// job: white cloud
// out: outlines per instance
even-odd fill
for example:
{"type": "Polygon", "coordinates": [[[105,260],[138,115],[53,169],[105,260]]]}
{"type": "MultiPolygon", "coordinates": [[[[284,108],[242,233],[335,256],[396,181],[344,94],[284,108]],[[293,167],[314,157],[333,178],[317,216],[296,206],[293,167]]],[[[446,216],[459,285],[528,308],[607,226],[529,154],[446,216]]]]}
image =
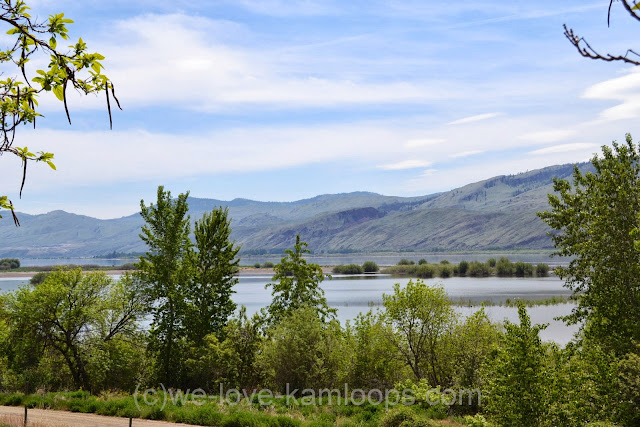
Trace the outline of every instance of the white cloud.
{"type": "Polygon", "coordinates": [[[621,77],[607,80],[591,86],[585,90],[583,97],[587,99],[618,101],[618,105],[603,110],[600,114],[601,121],[611,121],[627,119],[636,119],[640,114],[640,72],[634,68],[629,71],[629,73],[621,77]]]}
{"type": "Polygon", "coordinates": [[[388,164],[380,165],[379,168],[386,170],[402,170],[419,168],[423,167],[427,167],[433,164],[429,161],[415,160],[405,160],[399,162],[388,164]]]}
{"type": "Polygon", "coordinates": [[[469,150],[450,155],[450,158],[460,158],[467,157],[482,153],[485,151],[481,150],[469,150]]]}
{"type": "Polygon", "coordinates": [[[519,138],[537,143],[548,143],[560,141],[565,140],[575,135],[578,132],[574,129],[550,129],[552,130],[538,131],[534,132],[525,134],[520,136],[519,138]]]}
{"type": "Polygon", "coordinates": [[[498,112],[494,112],[492,113],[488,113],[471,116],[452,121],[447,124],[450,125],[454,125],[470,123],[489,119],[497,117],[503,114],[498,112]]]}
{"type": "Polygon", "coordinates": [[[411,139],[405,142],[404,146],[410,149],[424,147],[432,146],[446,143],[446,138],[421,138],[419,139],[411,139]]]}
{"type": "Polygon", "coordinates": [[[529,154],[538,155],[552,154],[573,152],[580,151],[593,150],[598,151],[596,150],[600,147],[596,144],[592,143],[572,143],[566,144],[557,145],[536,150],[528,152],[529,154]]]}

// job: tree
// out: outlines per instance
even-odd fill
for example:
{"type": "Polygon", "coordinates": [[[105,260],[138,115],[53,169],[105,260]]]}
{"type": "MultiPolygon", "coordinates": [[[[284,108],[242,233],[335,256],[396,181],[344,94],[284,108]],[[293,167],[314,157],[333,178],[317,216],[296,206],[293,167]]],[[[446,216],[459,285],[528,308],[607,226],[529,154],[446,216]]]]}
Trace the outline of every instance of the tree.
{"type": "Polygon", "coordinates": [[[566,281],[565,286],[572,290],[578,298],[577,306],[566,320],[572,323],[583,323],[584,334],[620,356],[630,350],[633,341],[640,342],[640,253],[638,244],[640,220],[640,154],[630,135],[626,136],[626,144],[613,143],[613,148],[602,146],[602,156],[595,156],[591,161],[596,171],[583,174],[576,166],[573,175],[573,183],[560,179],[554,179],[554,191],[558,193],[549,195],[550,211],[537,214],[555,231],[551,236],[557,249],[556,255],[573,257],[567,266],[556,268],[556,273],[566,281]]]}
{"type": "Polygon", "coordinates": [[[442,286],[430,287],[420,280],[414,281],[410,280],[403,289],[398,282],[394,286],[394,291],[392,295],[383,294],[383,303],[385,310],[384,319],[392,328],[395,333],[388,336],[414,374],[417,380],[427,378],[431,386],[445,385],[449,379],[446,373],[448,368],[446,358],[447,339],[453,331],[457,321],[457,316],[442,286]]]}
{"type": "Polygon", "coordinates": [[[545,371],[544,356],[544,350],[539,335],[539,331],[544,329],[547,325],[538,325],[532,326],[524,304],[519,301],[518,310],[520,325],[505,321],[506,332],[504,336],[502,345],[494,362],[489,389],[487,408],[500,425],[511,426],[539,426],[548,407],[547,388],[548,377],[545,371]]]}
{"type": "Polygon", "coordinates": [[[187,201],[188,193],[180,194],[177,199],[172,199],[171,193],[160,186],[157,192],[157,204],[148,206],[141,200],[141,214],[145,221],[140,237],[148,245],[148,250],[137,265],[142,279],[148,286],[149,295],[155,302],[152,309],[153,317],[151,328],[150,349],[157,353],[159,380],[170,386],[177,382],[180,374],[180,356],[178,347],[180,340],[184,338],[186,333],[183,322],[186,309],[186,295],[191,281],[191,253],[190,226],[187,201]]]}
{"type": "MultiPolygon", "coordinates": [[[[569,28],[565,23],[564,28],[566,37],[582,56],[588,58],[596,60],[601,60],[609,62],[619,61],[625,63],[636,65],[640,65],[640,55],[632,49],[628,49],[624,55],[620,54],[613,55],[608,53],[602,54],[597,51],[582,37],[576,35],[573,29],[569,28]]],[[[621,3],[628,14],[634,19],[640,21],[640,5],[634,0],[632,4],[629,0],[620,0],[615,3],[621,3]]],[[[610,0],[607,23],[608,27],[610,24],[611,9],[615,0],[610,0]]]]}
{"type": "Polygon", "coordinates": [[[285,250],[286,256],[282,258],[280,263],[274,266],[274,275],[272,279],[273,283],[268,283],[266,287],[272,287],[273,301],[267,309],[270,322],[275,324],[281,319],[301,307],[307,305],[315,308],[322,318],[331,318],[335,316],[336,310],[329,307],[325,298],[323,289],[319,286],[325,277],[332,277],[324,274],[320,266],[313,263],[308,263],[303,257],[305,253],[310,253],[307,243],[300,240],[300,235],[297,235],[293,250],[289,249],[285,250]]]}
{"type": "Polygon", "coordinates": [[[16,346],[13,364],[16,368],[24,367],[24,361],[30,359],[32,363],[38,363],[43,351],[49,347],[63,359],[72,376],[75,387],[90,390],[94,384],[89,365],[100,349],[124,336],[131,337],[138,331],[137,321],[145,311],[144,293],[140,292],[139,283],[129,276],[125,276],[117,283],[103,272],[94,272],[85,274],[78,268],[71,270],[59,270],[51,273],[44,282],[33,288],[25,287],[7,297],[5,315],[9,322],[13,341],[20,344],[16,346]]]}
{"type": "MultiPolygon", "coordinates": [[[[63,104],[69,123],[71,122],[67,101],[67,88],[71,87],[80,93],[87,95],[104,91],[111,125],[111,104],[109,91],[119,108],[119,102],[115,95],[113,83],[102,72],[103,67],[101,61],[105,58],[98,53],[88,53],[86,43],[80,38],[76,43],[69,46],[67,50],[58,49],[57,41],[69,39],[67,25],[74,22],[64,17],[63,13],[51,15],[46,22],[37,22],[28,13],[29,7],[21,0],[3,0],[0,4],[0,20],[9,27],[7,34],[12,38],[6,49],[0,51],[0,63],[12,64],[21,75],[6,78],[0,81],[0,155],[5,152],[13,154],[19,158],[23,166],[20,196],[24,187],[28,162],[45,162],[55,171],[54,154],[42,151],[34,153],[26,147],[14,146],[15,134],[20,125],[31,124],[35,126],[36,118],[42,115],[37,112],[38,98],[42,92],[52,92],[63,104]],[[45,69],[38,69],[33,72],[28,68],[30,64],[46,60],[47,56],[49,61],[45,69]]],[[[14,206],[7,196],[0,194],[0,209],[11,209],[15,224],[19,225],[18,219],[13,211],[14,206]]]]}
{"type": "Polygon", "coordinates": [[[194,254],[195,262],[194,278],[190,288],[188,297],[190,301],[187,320],[186,320],[189,338],[196,345],[200,345],[206,335],[217,334],[219,339],[228,319],[234,312],[236,305],[231,298],[233,287],[239,280],[234,276],[238,271],[239,260],[237,255],[240,248],[231,241],[231,234],[230,221],[228,217],[228,209],[218,208],[209,213],[205,213],[200,221],[196,221],[194,229],[196,253],[194,254]]]}

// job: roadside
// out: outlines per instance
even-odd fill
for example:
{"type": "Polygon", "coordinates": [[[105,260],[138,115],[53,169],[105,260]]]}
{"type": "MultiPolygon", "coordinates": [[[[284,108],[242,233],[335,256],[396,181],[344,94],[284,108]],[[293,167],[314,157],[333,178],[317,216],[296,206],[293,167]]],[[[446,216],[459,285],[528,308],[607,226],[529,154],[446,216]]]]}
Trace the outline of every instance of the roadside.
{"type": "MultiPolygon", "coordinates": [[[[63,411],[36,409],[28,409],[28,426],[35,427],[85,427],[89,426],[96,427],[124,427],[129,426],[129,419],[127,418],[102,416],[93,414],[75,413],[63,411]]],[[[4,424],[14,427],[23,427],[24,407],[16,407],[0,406],[0,425],[4,424]]],[[[190,425],[179,423],[175,423],[164,421],[153,421],[134,418],[132,422],[132,427],[187,427],[190,425]]]]}

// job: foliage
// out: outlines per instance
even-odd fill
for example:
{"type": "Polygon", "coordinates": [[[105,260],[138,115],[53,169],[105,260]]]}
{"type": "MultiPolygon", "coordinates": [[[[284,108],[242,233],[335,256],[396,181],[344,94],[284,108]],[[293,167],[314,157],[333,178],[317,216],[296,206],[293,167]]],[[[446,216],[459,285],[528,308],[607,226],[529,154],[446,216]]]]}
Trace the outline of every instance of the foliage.
{"type": "Polygon", "coordinates": [[[448,339],[457,320],[457,316],[450,303],[442,286],[430,287],[420,280],[414,281],[410,280],[405,288],[401,288],[399,283],[394,285],[394,293],[391,295],[383,294],[383,304],[385,309],[384,320],[398,334],[390,334],[389,338],[413,373],[416,379],[427,378],[430,384],[444,385],[448,382],[447,373],[446,348],[448,344],[448,339]]]}
{"type": "Polygon", "coordinates": [[[190,228],[187,199],[188,193],[179,195],[177,199],[173,199],[169,191],[165,192],[163,186],[158,187],[156,205],[147,206],[141,200],[141,214],[145,221],[140,237],[148,245],[148,251],[140,259],[138,266],[142,280],[149,286],[149,295],[155,302],[152,307],[153,318],[150,334],[150,350],[157,354],[158,380],[169,386],[177,385],[180,375],[180,353],[179,344],[186,334],[184,322],[186,306],[186,297],[189,287],[191,265],[190,261],[192,244],[189,238],[190,228]]]}
{"type": "Polygon", "coordinates": [[[490,272],[489,268],[487,264],[476,261],[472,261],[469,265],[467,274],[472,277],[484,277],[489,276],[490,272]]]}
{"type": "Polygon", "coordinates": [[[271,287],[273,299],[267,310],[270,323],[278,323],[282,318],[286,317],[299,308],[306,305],[314,308],[320,315],[322,319],[335,317],[336,310],[329,307],[320,284],[324,280],[325,276],[320,266],[306,261],[302,255],[310,252],[307,248],[307,243],[300,240],[300,236],[297,234],[294,249],[286,249],[286,254],[274,268],[275,273],[272,279],[273,283],[268,283],[266,287],[271,287]]]}
{"type": "MultiPolygon", "coordinates": [[[[90,53],[85,42],[81,38],[75,43],[68,46],[66,50],[58,49],[57,41],[69,39],[67,25],[74,22],[60,13],[49,16],[48,20],[39,22],[28,13],[30,8],[21,0],[6,0],[0,3],[0,19],[9,29],[6,34],[6,49],[0,52],[0,63],[11,64],[21,76],[8,76],[0,82],[0,155],[5,152],[13,154],[19,158],[22,164],[23,175],[20,196],[25,182],[27,165],[30,161],[47,163],[52,169],[56,169],[53,163],[54,155],[45,151],[33,152],[26,147],[13,146],[16,130],[22,125],[31,124],[35,126],[36,118],[42,116],[37,109],[39,96],[44,92],[52,92],[63,104],[69,123],[71,123],[67,102],[67,88],[72,88],[85,95],[105,91],[110,123],[111,123],[111,109],[109,91],[119,107],[119,102],[115,96],[113,83],[102,72],[103,67],[101,63],[104,57],[98,53],[90,53]],[[41,64],[48,63],[43,69],[30,70],[30,64],[41,64]]],[[[13,203],[5,196],[0,196],[0,209],[9,209],[13,212],[13,203]]],[[[19,225],[18,218],[13,214],[15,224],[19,225]]]]}
{"type": "Polygon", "coordinates": [[[378,265],[375,262],[371,261],[367,261],[363,263],[362,268],[364,273],[377,273],[380,269],[378,265]]]}
{"type": "Polygon", "coordinates": [[[469,263],[466,261],[461,261],[458,265],[458,271],[460,276],[465,276],[467,273],[469,267],[469,263]]]}
{"type": "Polygon", "coordinates": [[[332,271],[335,274],[343,274],[350,275],[361,274],[365,271],[363,269],[360,265],[354,264],[350,264],[346,265],[338,265],[333,268],[332,271]]]}
{"type": "Polygon", "coordinates": [[[414,261],[404,258],[399,261],[398,261],[397,265],[414,265],[415,263],[414,261]]]}
{"type": "Polygon", "coordinates": [[[194,231],[196,252],[193,256],[194,262],[193,280],[186,296],[188,300],[185,324],[187,331],[188,339],[197,346],[203,342],[204,337],[210,334],[215,334],[221,339],[223,328],[236,307],[230,296],[234,293],[233,288],[238,283],[237,275],[239,261],[237,255],[240,248],[231,241],[230,220],[228,216],[228,209],[219,208],[204,214],[201,220],[196,221],[194,231]]]}
{"type": "Polygon", "coordinates": [[[544,277],[548,275],[550,269],[548,265],[545,263],[538,263],[536,266],[536,276],[540,277],[544,277]]]}
{"type": "Polygon", "coordinates": [[[5,259],[0,259],[0,270],[8,270],[13,269],[20,268],[20,263],[19,259],[15,258],[3,258],[5,259]]]}
{"type": "Polygon", "coordinates": [[[505,257],[500,257],[496,264],[496,274],[501,277],[510,276],[514,274],[515,269],[513,264],[510,260],[505,257]]]}
{"type": "Polygon", "coordinates": [[[532,326],[524,304],[518,304],[519,325],[506,321],[505,326],[506,331],[502,344],[492,365],[490,378],[487,410],[500,425],[538,426],[546,412],[549,404],[548,393],[549,378],[545,365],[545,352],[539,337],[539,331],[547,326],[541,325],[532,326]]]}
{"type": "Polygon", "coordinates": [[[534,270],[532,264],[526,263],[520,261],[515,263],[514,264],[514,272],[515,276],[520,277],[529,277],[533,276],[534,270]]]}
{"type": "Polygon", "coordinates": [[[575,167],[572,184],[566,180],[554,179],[554,189],[558,194],[549,195],[550,211],[538,213],[540,217],[555,231],[551,236],[560,256],[573,257],[568,266],[556,268],[556,274],[565,280],[567,287],[580,296],[577,307],[566,320],[572,323],[586,322],[585,334],[620,355],[625,354],[632,346],[632,341],[640,342],[640,282],[636,279],[640,274],[640,253],[638,245],[640,218],[640,156],[631,136],[627,135],[625,144],[613,143],[613,147],[603,146],[601,156],[595,156],[592,160],[596,172],[583,174],[575,167]]]}

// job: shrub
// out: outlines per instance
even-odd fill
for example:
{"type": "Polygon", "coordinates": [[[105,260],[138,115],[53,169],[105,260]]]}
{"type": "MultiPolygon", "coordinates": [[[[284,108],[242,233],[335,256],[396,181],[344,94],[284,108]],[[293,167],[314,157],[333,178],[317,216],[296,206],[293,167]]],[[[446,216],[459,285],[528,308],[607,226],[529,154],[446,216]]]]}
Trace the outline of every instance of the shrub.
{"type": "Polygon", "coordinates": [[[549,266],[545,263],[538,263],[536,267],[536,275],[540,277],[548,276],[549,270],[550,270],[549,266]]]}
{"type": "Polygon", "coordinates": [[[442,260],[441,259],[440,264],[445,265],[451,264],[450,263],[449,261],[445,259],[446,260],[442,260]]]}
{"type": "Polygon", "coordinates": [[[458,271],[460,276],[464,276],[467,274],[469,266],[469,263],[466,261],[461,261],[458,265],[458,271]]]}
{"type": "Polygon", "coordinates": [[[270,262],[264,262],[262,265],[263,268],[272,268],[274,267],[274,263],[270,262]]]}
{"type": "Polygon", "coordinates": [[[43,282],[50,274],[51,273],[45,272],[37,272],[30,280],[30,284],[33,285],[37,285],[43,282]]]}
{"type": "Polygon", "coordinates": [[[423,265],[428,263],[426,259],[422,258],[418,261],[418,265],[423,265]]]}
{"type": "Polygon", "coordinates": [[[472,277],[485,277],[489,275],[490,271],[489,272],[489,268],[486,264],[476,261],[472,261],[469,265],[468,271],[468,275],[472,277]]]}
{"type": "Polygon", "coordinates": [[[414,261],[404,258],[399,261],[398,261],[397,265],[414,265],[415,263],[414,261]]]}
{"type": "Polygon", "coordinates": [[[416,269],[416,276],[419,278],[433,278],[435,274],[435,270],[433,266],[426,264],[422,265],[419,265],[416,269]]]}
{"type": "Polygon", "coordinates": [[[347,265],[339,265],[334,267],[332,271],[333,273],[338,274],[362,274],[364,269],[360,266],[356,264],[349,264],[347,265]]]}
{"type": "Polygon", "coordinates": [[[442,278],[446,278],[451,277],[453,270],[449,265],[442,265],[439,271],[439,276],[442,278]]]}
{"type": "Polygon", "coordinates": [[[401,407],[399,408],[395,408],[387,412],[381,421],[380,425],[384,427],[399,427],[406,422],[412,423],[416,421],[416,416],[409,408],[405,407],[401,407]]]}
{"type": "Polygon", "coordinates": [[[508,258],[502,257],[496,262],[496,274],[501,277],[512,276],[514,272],[514,265],[508,258]]]}
{"type": "Polygon", "coordinates": [[[371,261],[366,261],[362,266],[364,273],[375,273],[379,271],[379,267],[375,262],[371,261]]]}
{"type": "Polygon", "coordinates": [[[8,270],[18,268],[20,267],[20,263],[19,259],[15,258],[3,258],[5,259],[0,259],[0,270],[8,270]]]}
{"type": "Polygon", "coordinates": [[[259,263],[255,263],[254,266],[254,268],[260,268],[261,266],[261,264],[259,263]]]}
{"type": "Polygon", "coordinates": [[[515,274],[518,277],[533,276],[534,269],[532,264],[526,263],[519,261],[514,264],[514,268],[515,274]]]}
{"type": "Polygon", "coordinates": [[[487,260],[487,265],[492,268],[496,266],[496,260],[495,258],[491,258],[487,260]]]}

